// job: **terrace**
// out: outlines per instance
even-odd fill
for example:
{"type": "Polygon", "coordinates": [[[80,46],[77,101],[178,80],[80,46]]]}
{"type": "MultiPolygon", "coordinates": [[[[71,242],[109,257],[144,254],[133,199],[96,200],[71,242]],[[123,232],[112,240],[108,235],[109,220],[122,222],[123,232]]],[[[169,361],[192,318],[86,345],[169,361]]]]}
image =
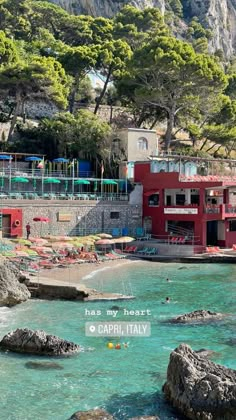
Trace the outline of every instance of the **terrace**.
{"type": "Polygon", "coordinates": [[[123,179],[113,179],[99,178],[91,171],[81,171],[79,160],[74,160],[70,163],[68,159],[61,158],[55,159],[51,162],[45,161],[42,156],[24,156],[25,161],[22,161],[22,155],[20,155],[21,160],[17,160],[19,154],[15,154],[15,159],[9,154],[0,155],[0,200],[25,200],[36,200],[40,199],[51,200],[93,200],[98,201],[102,200],[107,201],[128,201],[127,186],[127,182],[123,179]]]}

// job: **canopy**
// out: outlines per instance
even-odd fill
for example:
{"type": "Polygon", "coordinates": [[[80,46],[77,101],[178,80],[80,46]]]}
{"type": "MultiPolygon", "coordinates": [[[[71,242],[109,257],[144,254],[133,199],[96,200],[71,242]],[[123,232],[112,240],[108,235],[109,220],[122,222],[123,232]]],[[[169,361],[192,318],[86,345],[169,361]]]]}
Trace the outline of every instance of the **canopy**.
{"type": "Polygon", "coordinates": [[[104,179],[103,181],[102,179],[102,183],[105,185],[118,185],[116,184],[118,183],[113,180],[108,179],[104,179]]]}
{"type": "Polygon", "coordinates": [[[90,183],[90,181],[82,179],[79,179],[74,181],[74,185],[89,185],[90,183]]]}
{"type": "Polygon", "coordinates": [[[43,182],[45,183],[49,183],[54,184],[52,183],[56,184],[59,184],[61,181],[55,178],[45,178],[43,182]]]}
{"type": "Polygon", "coordinates": [[[22,177],[16,177],[12,178],[11,182],[14,183],[27,183],[30,181],[26,178],[22,177]]]}
{"type": "Polygon", "coordinates": [[[10,155],[0,155],[0,160],[11,160],[12,158],[12,156],[10,155]]]}
{"type": "Polygon", "coordinates": [[[145,191],[144,196],[150,196],[155,194],[159,194],[159,191],[155,190],[151,190],[151,191],[146,192],[145,191]]]}
{"type": "Polygon", "coordinates": [[[30,156],[31,157],[27,157],[26,156],[25,161],[34,162],[35,161],[36,162],[37,161],[41,161],[42,159],[42,157],[30,156]]]}
{"type": "Polygon", "coordinates": [[[53,159],[52,162],[57,163],[68,163],[69,161],[69,159],[61,158],[55,158],[57,159],[53,159]]]}

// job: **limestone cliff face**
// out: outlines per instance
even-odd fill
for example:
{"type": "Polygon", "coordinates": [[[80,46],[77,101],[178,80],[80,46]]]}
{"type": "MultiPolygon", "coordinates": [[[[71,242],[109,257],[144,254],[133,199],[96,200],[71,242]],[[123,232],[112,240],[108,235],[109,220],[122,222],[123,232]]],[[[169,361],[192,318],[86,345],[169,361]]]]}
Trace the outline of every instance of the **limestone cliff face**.
{"type": "Polygon", "coordinates": [[[80,14],[88,14],[94,16],[99,16],[110,17],[114,15],[118,11],[126,4],[128,4],[141,9],[145,7],[158,7],[162,11],[163,15],[165,11],[165,6],[166,0],[49,0],[52,2],[62,7],[67,10],[71,13],[80,14]]]}
{"type": "Polygon", "coordinates": [[[236,48],[236,0],[203,0],[199,1],[193,0],[189,0],[189,16],[198,16],[201,21],[206,23],[213,33],[213,37],[209,45],[211,52],[213,52],[219,49],[223,50],[226,57],[230,57],[234,52],[236,48]]]}
{"type": "MultiPolygon", "coordinates": [[[[187,20],[196,15],[203,24],[203,25],[211,29],[213,33],[213,37],[209,44],[209,48],[211,52],[221,49],[226,57],[228,58],[234,54],[236,50],[236,0],[181,0],[184,8],[184,15],[187,20]]],[[[165,10],[170,10],[170,4],[169,0],[48,0],[59,5],[67,10],[71,13],[78,14],[88,14],[94,16],[99,16],[110,17],[120,10],[120,8],[127,4],[134,6],[140,9],[147,7],[158,7],[164,15],[165,10]]]]}

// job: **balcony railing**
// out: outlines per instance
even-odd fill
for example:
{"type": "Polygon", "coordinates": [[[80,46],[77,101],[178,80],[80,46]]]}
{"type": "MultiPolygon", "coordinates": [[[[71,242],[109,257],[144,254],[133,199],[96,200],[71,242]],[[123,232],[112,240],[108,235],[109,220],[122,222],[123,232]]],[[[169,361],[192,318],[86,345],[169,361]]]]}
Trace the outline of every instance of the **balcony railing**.
{"type": "Polygon", "coordinates": [[[222,212],[222,205],[207,205],[205,208],[205,213],[208,214],[221,214],[222,212]]]}
{"type": "Polygon", "coordinates": [[[36,192],[16,192],[6,193],[2,192],[4,193],[0,193],[0,201],[9,199],[14,200],[73,200],[85,200],[102,201],[128,201],[128,194],[122,193],[98,193],[98,194],[87,192],[89,193],[45,193],[41,194],[36,192]]]}

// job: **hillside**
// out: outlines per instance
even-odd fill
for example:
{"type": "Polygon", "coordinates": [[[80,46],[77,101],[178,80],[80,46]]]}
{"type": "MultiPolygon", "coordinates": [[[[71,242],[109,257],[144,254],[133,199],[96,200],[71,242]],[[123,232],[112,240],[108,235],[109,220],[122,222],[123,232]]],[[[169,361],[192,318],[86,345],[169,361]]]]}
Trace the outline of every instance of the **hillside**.
{"type": "Polygon", "coordinates": [[[187,22],[194,16],[198,17],[203,26],[212,31],[212,38],[209,42],[209,48],[210,52],[222,50],[226,58],[230,57],[235,53],[236,47],[236,0],[150,0],[48,0],[66,9],[71,13],[78,14],[88,14],[94,16],[112,17],[120,8],[126,4],[132,5],[141,9],[145,7],[158,7],[163,14],[167,13],[171,11],[174,13],[174,23],[179,27],[177,20],[181,19],[187,22]]]}

